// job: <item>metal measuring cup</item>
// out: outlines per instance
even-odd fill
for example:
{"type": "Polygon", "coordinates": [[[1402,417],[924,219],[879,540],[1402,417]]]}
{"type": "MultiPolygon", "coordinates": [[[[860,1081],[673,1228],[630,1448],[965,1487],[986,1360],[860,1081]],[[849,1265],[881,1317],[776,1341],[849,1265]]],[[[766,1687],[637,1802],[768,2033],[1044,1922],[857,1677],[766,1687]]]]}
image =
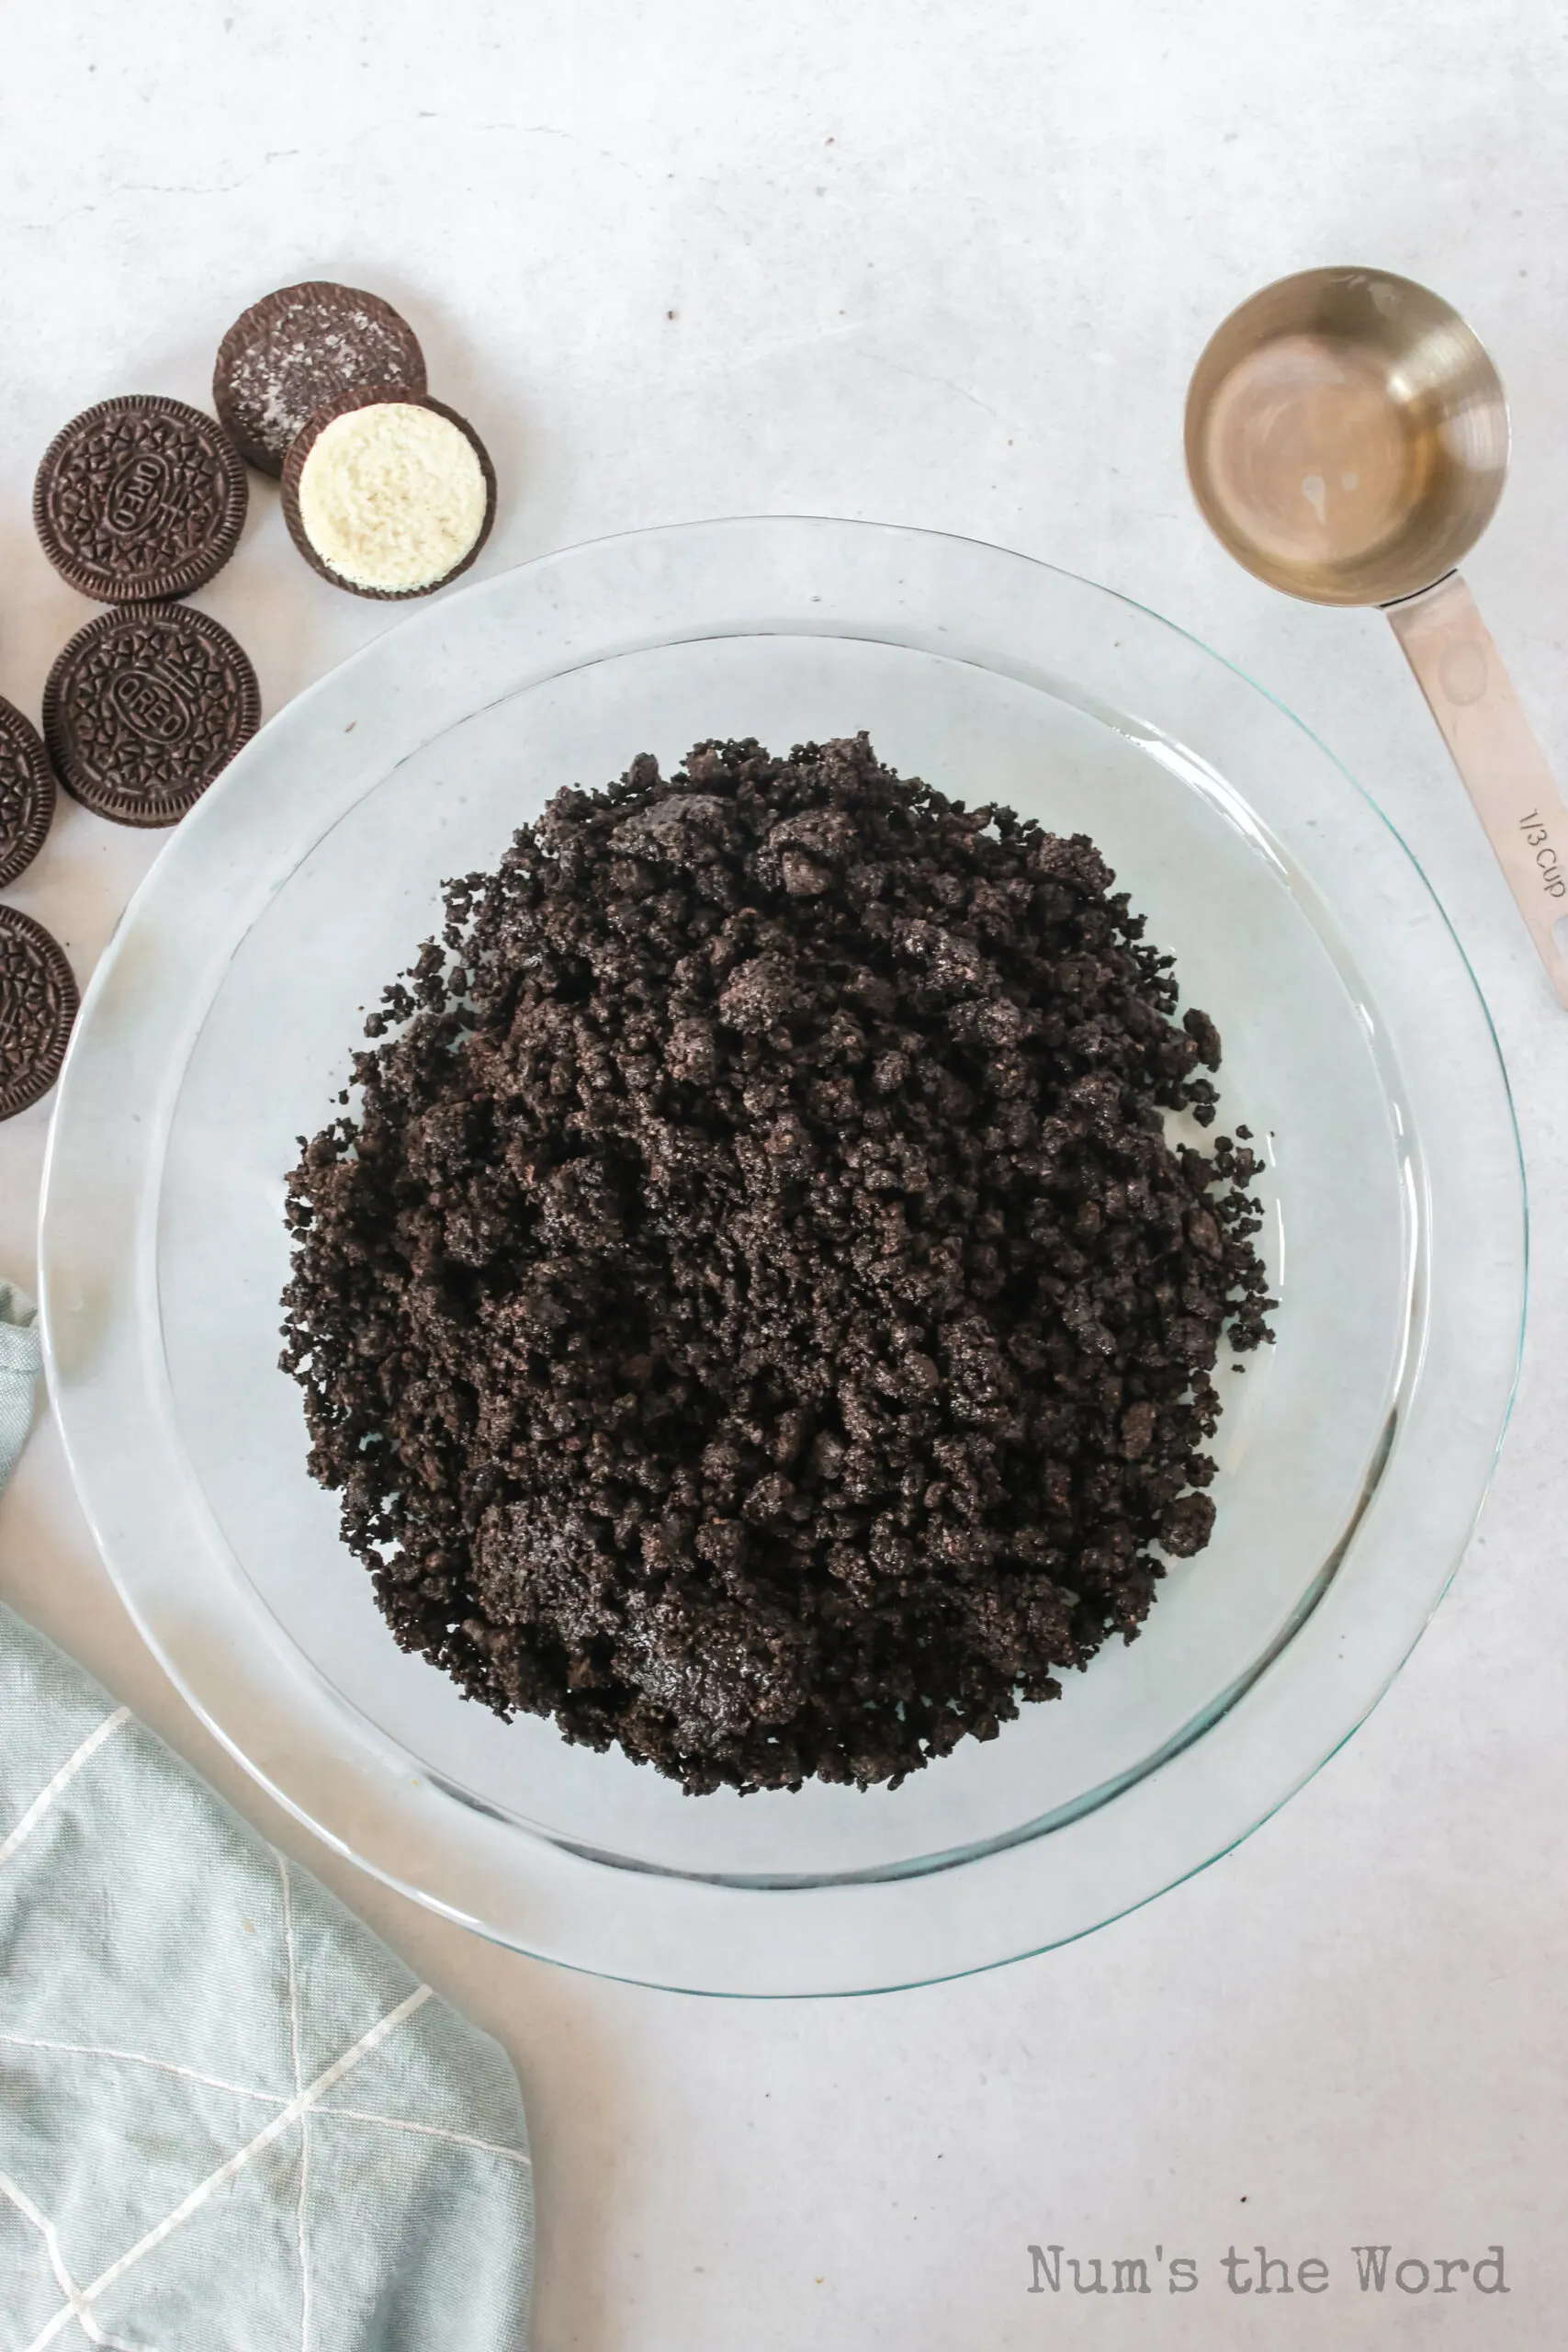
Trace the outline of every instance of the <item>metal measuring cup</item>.
{"type": "Polygon", "coordinates": [[[1188,470],[1201,512],[1223,543],[1258,578],[1293,595],[1323,604],[1382,606],[1443,735],[1562,1003],[1568,995],[1568,810],[1470,593],[1455,568],[1490,521],[1504,485],[1509,451],[1509,420],[1501,380],[1479,339],[1449,303],[1414,281],[1371,268],[1314,269],[1274,282],[1243,304],[1220,325],[1199,360],[1189,391],[1185,433],[1188,470]]]}

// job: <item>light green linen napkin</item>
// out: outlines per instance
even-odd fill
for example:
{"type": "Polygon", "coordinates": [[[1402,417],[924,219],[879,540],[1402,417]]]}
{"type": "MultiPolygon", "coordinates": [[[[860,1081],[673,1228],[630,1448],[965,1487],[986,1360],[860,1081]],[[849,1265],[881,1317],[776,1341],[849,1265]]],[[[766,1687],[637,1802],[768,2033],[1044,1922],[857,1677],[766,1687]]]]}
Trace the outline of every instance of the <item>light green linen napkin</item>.
{"type": "MultiPolygon", "coordinates": [[[[310,1876],[270,1849],[162,1744],[45,1640],[0,1607],[0,2352],[111,2346],[118,2352],[520,2352],[525,2341],[533,2250],[533,2198],[525,2120],[513,2070],[500,2047],[459,2019],[310,1876]]],[[[0,1486],[9,1475],[33,1417],[39,1353],[30,1302],[0,1283],[0,1486]]]]}

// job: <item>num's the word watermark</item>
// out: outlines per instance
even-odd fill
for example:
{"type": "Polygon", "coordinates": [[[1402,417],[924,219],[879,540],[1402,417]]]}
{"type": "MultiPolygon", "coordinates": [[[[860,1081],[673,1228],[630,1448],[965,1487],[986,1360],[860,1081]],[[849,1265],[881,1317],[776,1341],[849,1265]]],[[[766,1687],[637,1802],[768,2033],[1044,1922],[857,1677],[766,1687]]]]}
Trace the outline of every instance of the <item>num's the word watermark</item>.
{"type": "Polygon", "coordinates": [[[1201,2260],[1193,2255],[1171,2253],[1156,2243],[1151,2255],[1109,2256],[1071,2254],[1062,2244],[1028,2245],[1029,2293],[1059,2296],[1190,2294],[1206,2285],[1233,2295],[1320,2295],[1337,2287],[1366,2294],[1409,2297],[1474,2292],[1493,2296],[1508,2294],[1504,2245],[1492,2244],[1477,2256],[1440,2255],[1407,2250],[1392,2244],[1357,2245],[1332,2262],[1322,2256],[1287,2256],[1260,2244],[1242,2250],[1232,2244],[1224,2254],[1201,2260]]]}

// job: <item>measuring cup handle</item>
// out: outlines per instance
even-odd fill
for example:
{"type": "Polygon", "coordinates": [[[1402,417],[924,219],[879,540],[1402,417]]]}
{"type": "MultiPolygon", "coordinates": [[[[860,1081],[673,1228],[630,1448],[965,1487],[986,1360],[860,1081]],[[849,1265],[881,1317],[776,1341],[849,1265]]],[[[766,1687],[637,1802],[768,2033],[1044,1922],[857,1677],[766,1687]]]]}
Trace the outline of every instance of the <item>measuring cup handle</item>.
{"type": "Polygon", "coordinates": [[[1456,571],[1420,594],[1384,609],[1435,718],[1544,964],[1559,1001],[1568,1007],[1568,813],[1545,757],[1466,584],[1456,571]]]}

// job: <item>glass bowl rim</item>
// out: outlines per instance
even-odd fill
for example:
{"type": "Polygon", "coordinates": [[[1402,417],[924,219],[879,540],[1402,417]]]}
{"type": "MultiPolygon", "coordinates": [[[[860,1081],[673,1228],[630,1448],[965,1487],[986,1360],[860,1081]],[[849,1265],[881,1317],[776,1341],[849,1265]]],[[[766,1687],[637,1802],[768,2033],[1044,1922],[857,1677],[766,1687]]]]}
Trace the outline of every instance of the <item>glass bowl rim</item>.
{"type": "MultiPolygon", "coordinates": [[[[729,539],[738,547],[760,535],[802,532],[852,535],[862,546],[874,538],[912,549],[947,548],[961,551],[958,559],[1006,566],[1055,585],[1055,592],[1103,601],[1138,617],[1139,623],[1191,650],[1203,664],[1214,664],[1248,693],[1261,697],[1336,773],[1380,823],[1439,918],[1448,950],[1456,957],[1469,984],[1469,1005],[1480,1011],[1501,1085],[1512,1143],[1512,1169],[1518,1190],[1518,1314],[1506,1393],[1496,1414],[1491,1461],[1506,1428],[1517,1373],[1523,1317],[1528,1233],[1522,1157],[1506,1079],[1491,1019],[1471,967],[1419,865],[1384,813],[1326,746],[1273,695],[1191,634],[1137,601],[1034,559],[954,534],[922,531],[875,523],[812,516],[742,516],[606,535],[541,558],[506,572],[490,574],[382,634],[314,684],[274,718],[186,820],[182,837],[199,841],[224,820],[224,809],[234,807],[233,782],[265,760],[289,730],[299,731],[311,715],[341,699],[344,692],[397,658],[388,648],[417,629],[428,638],[458,626],[462,614],[486,603],[499,604],[525,586],[576,567],[610,562],[642,550],[689,548],[701,542],[729,539]]],[[[134,1570],[126,1577],[120,1530],[96,1504],[96,1481],[84,1452],[83,1384],[77,1377],[67,1331],[69,1280],[55,1266],[52,1242],[60,1210],[62,1142],[68,1120],[78,1119],[77,1098],[103,1008],[109,1005],[128,945],[161,899],[160,871],[167,889],[169,860],[164,857],[152,869],[129,906],[86,994],[51,1127],[40,1227],[40,1259],[45,1351],[73,1470],[110,1571],[144,1638],[202,1720],[270,1793],[351,1859],[419,1900],[503,1941],[575,1965],[595,1968],[599,1962],[569,1947],[578,1937],[530,1939],[481,1915],[486,1905],[464,1898],[458,1886],[434,1886],[400,1875],[389,1849],[397,1839],[346,1832],[333,1818],[341,1809],[317,1796],[307,1800],[288,1772],[268,1768],[254,1741],[240,1735],[200,1685],[154,1608],[149,1608],[134,1570]]],[[[1019,1929],[1021,1939],[1004,1948],[969,1956],[950,1954],[935,1968],[916,1965],[906,1974],[881,1965],[874,1983],[830,1984],[818,1981],[762,1985],[700,1981],[704,1971],[689,1958],[656,1962],[649,1968],[607,1965],[603,1972],[695,1990],[811,1992],[877,1989],[885,1984],[919,1982],[998,1962],[1082,1933],[1151,1897],[1234,1847],[1342,1744],[1391,1679],[1420,1633],[1425,1614],[1414,1625],[1374,1690],[1307,1765],[1208,1850],[1159,1876],[1159,1882],[1099,1910],[1099,1916],[1042,1934],[1019,1929]]],[[[745,1889],[679,1879],[660,1881],[705,1898],[713,1895],[768,1905],[795,1897],[827,1893],[874,1899],[891,1882],[877,1876],[829,1887],[779,1885],[745,1889]]],[[[668,645],[706,636],[781,632],[756,619],[738,629],[666,628],[649,638],[648,645],[668,645]]],[[[1441,1580],[1428,1594],[1426,1614],[1435,1606],[1456,1566],[1485,1493],[1483,1484],[1459,1541],[1451,1543],[1441,1580]]],[[[446,1790],[433,1775],[424,1775],[425,1800],[461,1808],[473,1826],[482,1826],[470,1796],[446,1790]]],[[[555,1849],[563,1863],[625,1883],[626,1865],[594,1860],[566,1849],[555,1849]]],[[[692,1915],[673,1941],[689,1948],[709,1932],[699,1915],[706,1908],[705,1899],[687,1905],[692,1915]]],[[[354,1770],[364,1771],[367,1749],[393,1749],[393,1743],[375,1739],[355,1741],[354,1770]]],[[[948,1865],[949,1872],[976,1872],[997,1858],[985,1849],[973,1858],[948,1865]]],[[[882,642],[912,643],[883,628],[874,632],[845,628],[818,632],[840,636],[874,635],[882,642]]],[[[504,1833],[513,1843],[525,1840],[536,1860],[542,1840],[508,1822],[504,1833]]],[[[492,1851],[470,1858],[482,1879],[481,1860],[493,1867],[498,1856],[492,1851]]],[[[591,658],[613,658],[632,649],[615,643],[591,658]]],[[[1012,1854],[1032,1852],[1040,1841],[1026,1839],[1008,1849],[1012,1854]]],[[[585,665],[575,660],[537,674],[542,677],[585,665]]],[[[531,676],[502,695],[522,692],[538,680],[531,676]]],[[[409,1776],[393,1763],[393,1779],[406,1784],[409,1776]]],[[[394,1792],[407,1801],[410,1790],[401,1784],[394,1792]]],[[[905,1886],[925,1883],[905,1879],[891,1883],[905,1886]]],[[[474,1871],[457,1874],[467,1883],[474,1871]]],[[[753,1930],[740,1941],[756,1940],[753,1930]]],[[[841,1940],[843,1921],[834,1940],[841,1940]]]]}

